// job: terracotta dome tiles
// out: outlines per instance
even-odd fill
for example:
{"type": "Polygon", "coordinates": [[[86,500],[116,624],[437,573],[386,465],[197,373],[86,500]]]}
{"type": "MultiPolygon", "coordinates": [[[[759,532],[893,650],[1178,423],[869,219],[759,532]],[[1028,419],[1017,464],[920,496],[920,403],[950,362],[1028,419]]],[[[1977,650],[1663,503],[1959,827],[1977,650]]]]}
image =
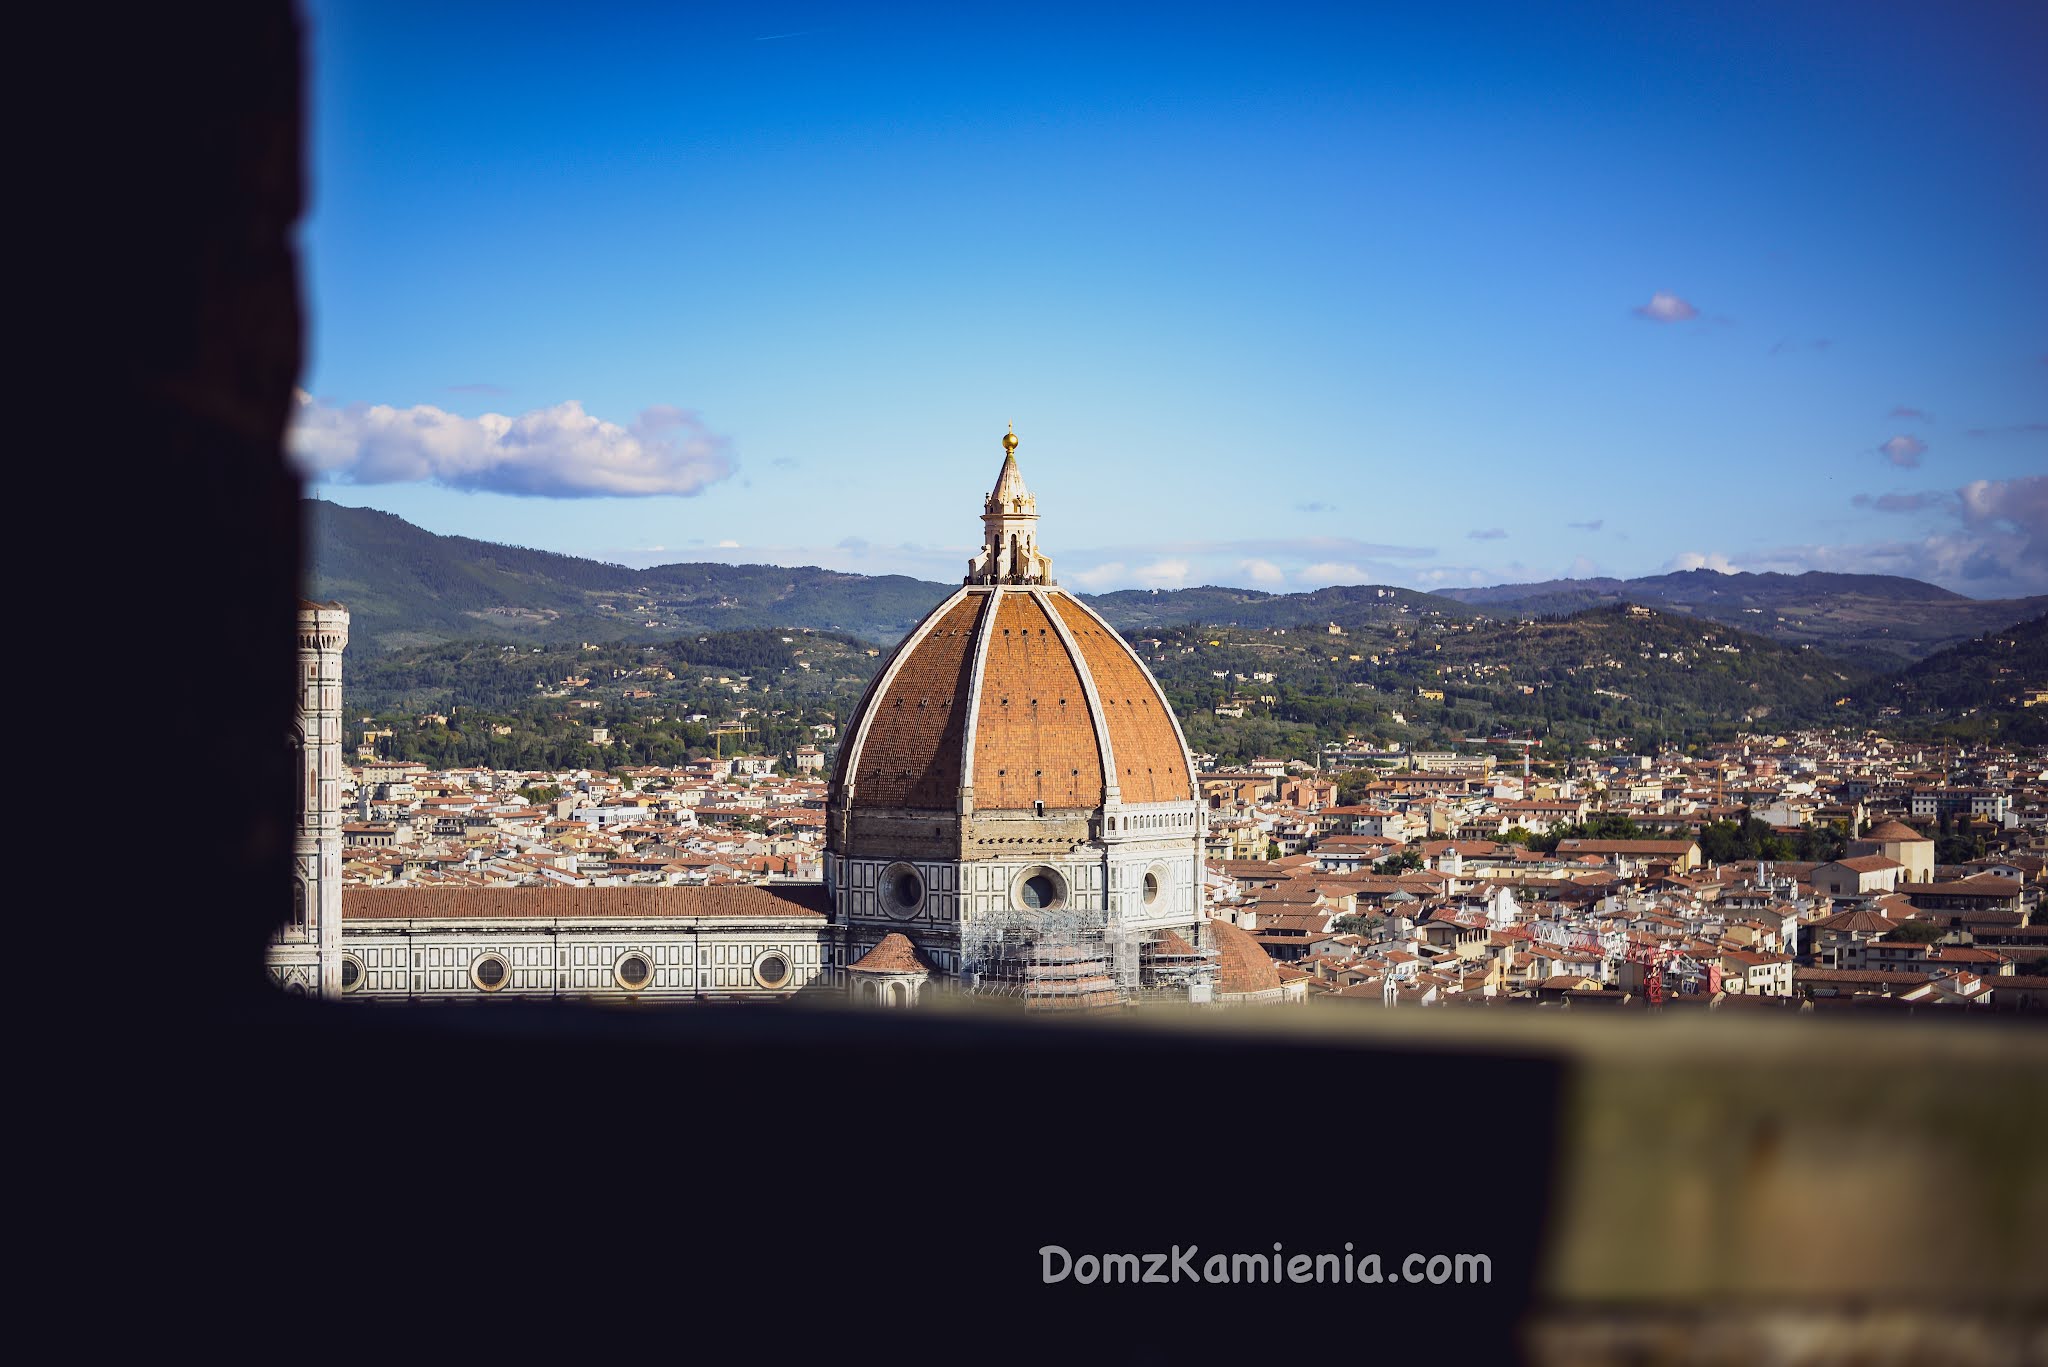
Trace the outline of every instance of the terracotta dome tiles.
{"type": "Polygon", "coordinates": [[[967,709],[962,703],[970,696],[976,625],[988,598],[969,594],[947,609],[922,640],[912,648],[881,695],[872,701],[855,777],[854,800],[858,806],[934,810],[954,809],[960,782],[967,709]]]}
{"type": "Polygon", "coordinates": [[[1061,634],[1064,626],[1094,685],[1123,803],[1186,802],[1193,796],[1186,755],[1167,703],[1123,640],[1060,590],[971,591],[941,608],[931,626],[899,660],[848,732],[856,747],[852,801],[856,808],[953,811],[964,780],[972,783],[974,808],[994,810],[1088,810],[1102,806],[1107,788],[1101,746],[1082,673],[1061,634]],[[978,643],[985,655],[979,696],[973,690],[978,643]],[[965,766],[970,708],[973,712],[972,765],[965,766]]]}
{"type": "Polygon", "coordinates": [[[1064,593],[1050,597],[1085,660],[1102,702],[1122,801],[1131,804],[1190,800],[1192,789],[1184,751],[1170,711],[1128,646],[1064,593]]]}
{"type": "Polygon", "coordinates": [[[990,631],[976,729],[972,779],[976,808],[1027,809],[1042,801],[1048,809],[1091,809],[1102,805],[1105,783],[1094,726],[1081,678],[1053,622],[1028,592],[1004,592],[990,631]]]}

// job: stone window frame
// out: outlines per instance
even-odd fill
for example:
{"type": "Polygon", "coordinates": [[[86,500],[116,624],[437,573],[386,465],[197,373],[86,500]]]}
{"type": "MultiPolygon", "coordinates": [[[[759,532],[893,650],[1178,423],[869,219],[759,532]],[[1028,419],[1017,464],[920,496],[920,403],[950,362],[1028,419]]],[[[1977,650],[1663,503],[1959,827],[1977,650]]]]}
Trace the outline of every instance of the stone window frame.
{"type": "Polygon", "coordinates": [[[1157,906],[1165,896],[1168,888],[1170,870],[1162,860],[1149,865],[1144,872],[1140,885],[1141,904],[1147,907],[1157,906]]]}
{"type": "Polygon", "coordinates": [[[883,913],[899,920],[913,919],[924,910],[930,895],[929,880],[923,871],[910,861],[896,861],[884,866],[877,878],[877,900],[883,913]],[[918,892],[915,902],[907,906],[897,901],[894,895],[895,884],[905,873],[916,880],[918,892]]]}
{"type": "Polygon", "coordinates": [[[1033,864],[1018,871],[1011,879],[1009,892],[1012,907],[1019,910],[1054,911],[1065,909],[1071,905],[1073,898],[1072,882],[1061,870],[1046,864],[1033,864]],[[1046,875],[1055,885],[1056,895],[1051,904],[1033,908],[1024,899],[1023,890],[1027,882],[1039,875],[1046,875]]]}
{"type": "Polygon", "coordinates": [[[500,952],[494,950],[485,952],[472,959],[468,967],[468,975],[473,985],[480,991],[487,993],[498,993],[508,988],[512,980],[512,969],[508,959],[500,952]],[[486,983],[481,972],[484,965],[494,961],[502,971],[502,975],[495,984],[486,983]]]}
{"type": "Polygon", "coordinates": [[[628,948],[614,959],[612,970],[614,982],[621,988],[630,992],[640,992],[653,985],[655,978],[655,967],[652,952],[636,948],[628,948]],[[624,972],[624,967],[628,961],[637,957],[646,968],[646,974],[643,980],[637,983],[628,982],[624,972]]]}

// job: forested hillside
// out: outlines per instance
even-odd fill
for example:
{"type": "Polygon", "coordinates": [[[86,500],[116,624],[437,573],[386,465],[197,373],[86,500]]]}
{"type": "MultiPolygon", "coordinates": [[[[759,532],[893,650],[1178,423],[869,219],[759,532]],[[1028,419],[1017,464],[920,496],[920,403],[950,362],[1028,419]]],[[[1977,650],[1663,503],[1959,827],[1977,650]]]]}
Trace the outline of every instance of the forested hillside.
{"type": "Polygon", "coordinates": [[[2048,744],[2048,703],[2026,704],[2048,690],[2048,614],[2001,631],[1993,632],[1942,652],[1904,670],[1874,695],[1876,701],[1898,709],[1900,718],[1910,724],[1935,723],[1944,734],[1991,736],[2020,744],[2048,744]]]}
{"type": "Polygon", "coordinates": [[[1872,676],[1826,655],[1678,615],[1616,607],[1534,622],[1428,620],[1334,636],[1326,632],[1174,629],[1135,639],[1180,711],[1192,745],[1235,760],[1299,747],[1310,733],[1336,739],[1348,734],[1376,744],[1474,742],[1499,732],[1534,731],[1552,752],[1625,736],[1637,746],[1729,734],[1742,726],[1821,723],[1856,715],[1857,696],[1872,676]],[[1245,711],[1242,718],[1216,715],[1218,706],[1245,711]]]}
{"type": "Polygon", "coordinates": [[[312,561],[307,596],[346,603],[351,613],[353,640],[381,650],[477,638],[545,643],[659,640],[690,631],[791,627],[844,632],[891,642],[910,628],[944,593],[943,587],[900,576],[869,577],[821,569],[711,563],[665,565],[643,570],[427,532],[387,513],[314,501],[306,504],[312,561]]]}

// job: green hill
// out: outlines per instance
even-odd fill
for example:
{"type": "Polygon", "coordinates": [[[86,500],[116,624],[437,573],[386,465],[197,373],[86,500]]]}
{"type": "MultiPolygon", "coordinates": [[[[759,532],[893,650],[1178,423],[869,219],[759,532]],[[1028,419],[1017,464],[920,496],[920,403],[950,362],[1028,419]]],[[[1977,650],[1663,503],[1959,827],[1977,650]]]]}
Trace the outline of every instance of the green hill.
{"type": "Polygon", "coordinates": [[[1532,730],[1554,748],[1625,736],[1638,745],[1730,734],[1741,727],[1822,724],[1860,717],[1861,699],[1876,675],[1813,649],[1674,614],[1638,608],[1601,608],[1561,618],[1530,621],[1426,619],[1332,636],[1320,632],[1177,628],[1134,639],[1180,710],[1192,746],[1233,760],[1300,750],[1307,737],[1415,744],[1479,742],[1496,733],[1532,730]],[[1218,716],[1216,707],[1243,707],[1244,717],[1218,716]]]}
{"type": "Polygon", "coordinates": [[[533,642],[659,640],[694,631],[801,626],[888,641],[903,635],[943,594],[943,588],[903,576],[868,577],[810,567],[736,566],[716,563],[663,565],[644,570],[432,533],[387,513],[309,500],[307,512],[311,560],[307,596],[348,604],[355,640],[380,651],[466,639],[533,642]]]}
{"type": "Polygon", "coordinates": [[[1895,576],[1810,572],[1798,575],[1719,572],[1702,569],[1629,580],[1587,579],[1447,590],[1443,595],[1492,614],[1555,615],[1630,602],[1705,618],[1795,644],[1809,644],[1872,668],[1894,668],[1975,636],[2048,611],[2048,596],[2011,600],[1975,600],[1921,581],[1895,576]]]}
{"type": "Polygon", "coordinates": [[[2028,697],[2048,688],[2048,614],[1941,651],[1892,677],[1871,696],[1881,706],[1880,719],[1895,717],[1909,725],[1933,723],[1955,734],[1995,737],[2015,744],[2048,745],[2048,705],[2025,706],[2028,697]]]}

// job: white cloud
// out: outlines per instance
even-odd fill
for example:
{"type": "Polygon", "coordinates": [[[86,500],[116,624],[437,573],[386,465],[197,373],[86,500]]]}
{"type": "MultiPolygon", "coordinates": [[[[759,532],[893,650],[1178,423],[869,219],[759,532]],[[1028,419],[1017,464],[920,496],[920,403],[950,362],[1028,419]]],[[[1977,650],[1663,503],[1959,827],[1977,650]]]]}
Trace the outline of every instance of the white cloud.
{"type": "Polygon", "coordinates": [[[723,539],[715,542],[715,548],[720,549],[735,549],[739,548],[741,543],[735,540],[727,539],[723,539]]]}
{"type": "Polygon", "coordinates": [[[1672,293],[1659,291],[1654,293],[1648,304],[1635,307],[1634,311],[1638,316],[1657,322],[1673,322],[1690,320],[1698,316],[1698,311],[1691,303],[1672,293]]]}
{"type": "Polygon", "coordinates": [[[2004,597],[2048,593],[2048,476],[2027,476],[2004,480],[1977,480],[1960,487],[1947,509],[1957,519],[1953,531],[1938,531],[1917,539],[1846,545],[1808,545],[1779,548],[1746,556],[1756,568],[1797,572],[1809,569],[1901,575],[1935,583],[1981,597],[2004,597]]]}
{"type": "Polygon", "coordinates": [[[1884,512],[1909,513],[1939,507],[1948,502],[1951,496],[1944,491],[1920,491],[1909,493],[1888,493],[1874,496],[1866,494],[1855,495],[1850,501],[1853,506],[1869,508],[1884,512]]]}
{"type": "Polygon", "coordinates": [[[1492,540],[1505,539],[1508,534],[1505,529],[1497,527],[1471,530],[1467,534],[1468,539],[1481,540],[1492,540]]]}
{"type": "Polygon", "coordinates": [[[1481,585],[1501,580],[1498,572],[1470,566],[1448,566],[1415,572],[1407,578],[1411,586],[1433,588],[1448,586],[1481,585]]]}
{"type": "Polygon", "coordinates": [[[2005,524],[2013,530],[2048,540],[2048,476],[2032,476],[2005,480],[1975,480],[1957,489],[1963,520],[1970,525],[2005,524]]]}
{"type": "Polygon", "coordinates": [[[1179,588],[1185,585],[1189,577],[1190,563],[1184,559],[1162,559],[1147,565],[1138,567],[1131,572],[1131,577],[1143,586],[1157,588],[1179,588]]]}
{"type": "Polygon", "coordinates": [[[1373,576],[1358,565],[1338,562],[1321,562],[1301,568],[1295,576],[1299,582],[1320,586],[1335,585],[1353,585],[1372,582],[1373,576]]]}
{"type": "Polygon", "coordinates": [[[1897,435],[1881,444],[1878,449],[1895,466],[1911,468],[1921,465],[1920,458],[1928,448],[1924,442],[1912,435],[1897,435]]]}
{"type": "Polygon", "coordinates": [[[514,417],[488,412],[472,419],[425,404],[401,410],[387,405],[334,405],[300,392],[287,441],[293,460],[309,478],[363,485],[426,481],[457,489],[556,498],[619,496],[691,495],[733,473],[727,439],[706,429],[695,413],[667,406],[647,408],[627,427],[587,414],[575,399],[514,417]]]}
{"type": "Polygon", "coordinates": [[[1705,568],[1723,574],[1732,574],[1740,572],[1721,552],[1703,553],[1688,551],[1673,557],[1665,566],[1666,571],[1688,571],[1705,568]]]}
{"type": "Polygon", "coordinates": [[[1369,543],[1346,537],[1263,537],[1232,540],[1159,542],[1066,547],[1058,562],[1061,579],[1087,592],[1102,592],[1133,587],[1162,588],[1200,584],[1237,585],[1280,592],[1290,585],[1319,587],[1333,582],[1370,585],[1408,583],[1418,567],[1410,562],[1434,557],[1433,548],[1369,543]]]}
{"type": "Polygon", "coordinates": [[[1061,578],[1091,589],[1100,589],[1122,580],[1126,575],[1127,567],[1122,561],[1112,561],[1084,571],[1062,571],[1061,578]]]}

